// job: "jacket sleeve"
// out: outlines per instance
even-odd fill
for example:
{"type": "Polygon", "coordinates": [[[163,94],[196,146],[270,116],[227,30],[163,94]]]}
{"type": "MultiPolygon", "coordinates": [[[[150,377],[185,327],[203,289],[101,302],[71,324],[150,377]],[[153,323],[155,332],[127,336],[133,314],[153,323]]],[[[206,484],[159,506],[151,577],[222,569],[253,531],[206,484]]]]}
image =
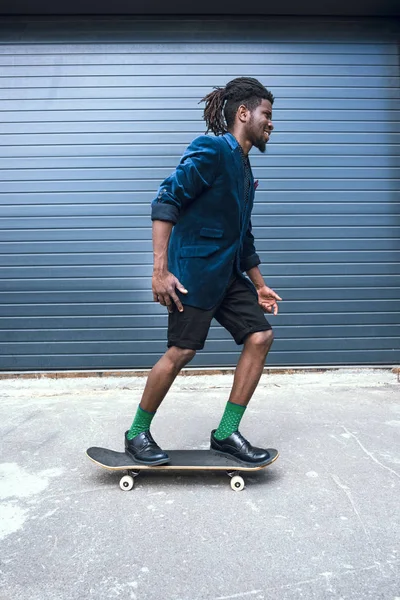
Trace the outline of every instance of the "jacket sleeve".
{"type": "Polygon", "coordinates": [[[252,225],[250,220],[249,226],[246,232],[243,242],[241,250],[240,259],[240,268],[242,272],[247,271],[254,267],[259,265],[261,261],[255,249],[254,241],[254,237],[252,233],[252,225]]]}
{"type": "Polygon", "coordinates": [[[157,196],[152,203],[151,219],[170,221],[175,224],[179,219],[180,213],[207,188],[211,187],[216,177],[220,158],[220,144],[213,136],[203,135],[196,138],[188,147],[182,157],[180,163],[174,172],[164,180],[159,189],[157,196]]]}

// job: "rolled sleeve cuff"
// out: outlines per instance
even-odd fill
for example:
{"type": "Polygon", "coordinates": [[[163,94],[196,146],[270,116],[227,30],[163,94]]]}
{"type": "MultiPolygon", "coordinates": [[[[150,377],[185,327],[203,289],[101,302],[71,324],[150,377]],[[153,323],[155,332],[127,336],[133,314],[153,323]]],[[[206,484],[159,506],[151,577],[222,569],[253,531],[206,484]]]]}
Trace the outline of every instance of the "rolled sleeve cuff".
{"type": "Polygon", "coordinates": [[[262,263],[258,255],[259,254],[254,253],[254,254],[248,257],[241,259],[240,264],[240,268],[242,272],[246,272],[253,268],[253,267],[257,266],[262,263]]]}
{"type": "Polygon", "coordinates": [[[151,217],[152,221],[156,220],[169,221],[175,224],[178,222],[179,216],[179,211],[177,207],[170,204],[156,202],[152,204],[151,217]]]}

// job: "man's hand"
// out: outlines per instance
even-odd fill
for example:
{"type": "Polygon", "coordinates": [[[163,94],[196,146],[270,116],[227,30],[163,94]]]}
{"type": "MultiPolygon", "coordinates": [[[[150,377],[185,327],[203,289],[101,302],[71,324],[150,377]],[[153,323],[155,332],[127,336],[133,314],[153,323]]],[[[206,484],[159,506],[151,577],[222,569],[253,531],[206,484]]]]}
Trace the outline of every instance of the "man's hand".
{"type": "Polygon", "coordinates": [[[184,287],[174,275],[168,271],[154,271],[152,279],[152,289],[154,301],[168,307],[168,312],[173,312],[174,308],[174,303],[180,312],[183,312],[183,307],[176,293],[176,289],[185,294],[189,292],[184,287]]]}
{"type": "Polygon", "coordinates": [[[278,306],[277,301],[281,301],[283,299],[279,295],[275,293],[272,289],[265,285],[257,289],[258,297],[258,302],[264,312],[273,313],[274,315],[278,314],[278,306]]]}

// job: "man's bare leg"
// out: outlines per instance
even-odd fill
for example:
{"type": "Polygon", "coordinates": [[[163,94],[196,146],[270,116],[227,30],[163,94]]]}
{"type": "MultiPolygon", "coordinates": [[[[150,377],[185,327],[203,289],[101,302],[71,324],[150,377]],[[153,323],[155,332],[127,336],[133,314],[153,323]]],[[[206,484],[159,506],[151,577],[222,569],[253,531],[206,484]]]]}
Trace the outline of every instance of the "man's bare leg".
{"type": "Polygon", "coordinates": [[[194,358],[196,351],[172,346],[154,366],[149,374],[140,404],[140,407],[144,410],[151,413],[155,413],[169,390],[172,384],[183,367],[194,358]]]}
{"type": "Polygon", "coordinates": [[[274,338],[272,330],[252,333],[246,337],[241,355],[236,368],[233,385],[229,399],[229,402],[243,406],[247,406],[258,384],[264,368],[267,355],[271,347],[274,338]]]}
{"type": "Polygon", "coordinates": [[[273,341],[273,330],[251,333],[245,340],[244,347],[235,372],[234,381],[230,396],[218,428],[212,432],[211,443],[211,448],[218,451],[236,458],[244,462],[263,463],[269,459],[269,454],[266,450],[252,447],[241,435],[238,431],[239,425],[248,404],[256,388],[262,374],[266,357],[273,341]]]}
{"type": "Polygon", "coordinates": [[[152,369],[148,377],[143,395],[130,430],[125,433],[125,451],[130,454],[135,461],[145,464],[158,465],[169,462],[169,457],[156,443],[149,432],[151,422],[159,406],[163,400],[179,372],[196,354],[195,350],[182,349],[174,346],[170,348],[152,369]]]}

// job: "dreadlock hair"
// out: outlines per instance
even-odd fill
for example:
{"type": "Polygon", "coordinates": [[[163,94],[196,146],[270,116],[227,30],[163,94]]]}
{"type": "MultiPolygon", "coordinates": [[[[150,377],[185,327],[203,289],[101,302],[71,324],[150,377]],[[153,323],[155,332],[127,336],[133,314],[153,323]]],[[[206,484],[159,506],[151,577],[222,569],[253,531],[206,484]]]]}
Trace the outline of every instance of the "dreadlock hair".
{"type": "Polygon", "coordinates": [[[249,77],[242,77],[231,80],[225,87],[214,87],[214,90],[204,97],[200,102],[206,102],[203,117],[206,122],[207,128],[206,134],[211,130],[217,136],[224,133],[233,126],[238,107],[243,103],[251,112],[261,103],[262,99],[268,99],[272,105],[274,101],[274,97],[271,92],[264,87],[257,79],[249,77]]]}

